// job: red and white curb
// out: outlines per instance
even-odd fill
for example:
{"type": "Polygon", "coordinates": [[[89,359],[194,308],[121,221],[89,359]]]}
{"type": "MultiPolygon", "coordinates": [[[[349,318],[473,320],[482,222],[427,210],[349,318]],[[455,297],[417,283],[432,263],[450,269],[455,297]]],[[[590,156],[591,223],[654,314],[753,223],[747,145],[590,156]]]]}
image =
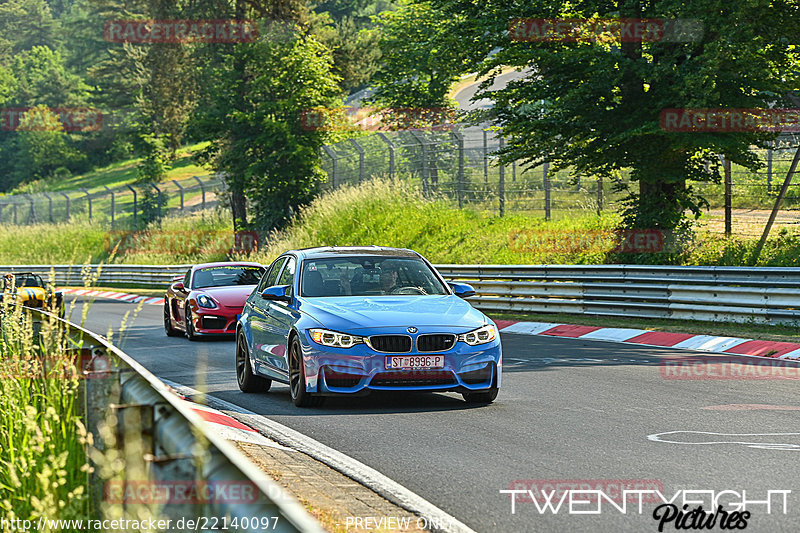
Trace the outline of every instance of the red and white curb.
{"type": "Polygon", "coordinates": [[[131,303],[137,303],[141,302],[147,305],[164,305],[164,298],[143,296],[134,294],[111,291],[103,291],[88,289],[64,288],[60,289],[62,293],[90,297],[108,298],[131,303]]]}
{"type": "Polygon", "coordinates": [[[581,325],[538,322],[528,322],[504,320],[497,320],[496,324],[501,331],[505,333],[606,341],[656,347],[665,347],[688,350],[790,360],[800,360],[800,344],[796,343],[758,340],[742,338],[654,331],[626,328],[611,328],[581,325]]]}
{"type": "Polygon", "coordinates": [[[295,451],[290,448],[283,446],[259,433],[258,431],[244,424],[230,416],[216,409],[197,403],[186,397],[179,394],[177,395],[188,404],[190,408],[201,417],[205,425],[213,432],[230,441],[234,441],[243,442],[276,448],[291,451],[295,451]]]}

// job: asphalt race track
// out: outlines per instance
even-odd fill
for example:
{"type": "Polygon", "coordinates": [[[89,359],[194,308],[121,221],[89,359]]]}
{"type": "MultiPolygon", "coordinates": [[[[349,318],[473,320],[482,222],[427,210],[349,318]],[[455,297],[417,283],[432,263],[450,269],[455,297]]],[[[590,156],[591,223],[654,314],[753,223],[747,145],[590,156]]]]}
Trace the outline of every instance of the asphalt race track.
{"type": "MultiPolygon", "coordinates": [[[[504,383],[496,403],[487,407],[468,407],[457,394],[400,395],[392,393],[352,399],[329,399],[321,409],[297,409],[291,404],[287,387],[276,383],[268,394],[245,395],[236,388],[233,340],[196,342],[164,336],[160,306],[146,306],[128,325],[120,347],[157,375],[209,393],[285,424],[375,468],[481,532],[552,531],[658,531],[658,523],[651,515],[654,504],[645,504],[643,514],[630,502],[624,514],[610,505],[603,505],[601,514],[571,515],[566,508],[540,514],[533,503],[520,501],[512,515],[510,495],[499,493],[517,480],[590,480],[592,487],[622,479],[660,483],[667,498],[682,490],[737,491],[740,495],[723,497],[721,503],[739,502],[744,489],[748,500],[766,500],[767,491],[790,490],[787,509],[775,493],[769,515],[765,504],[752,506],[747,532],[797,531],[800,520],[800,443],[798,382],[789,380],[664,380],[659,370],[660,358],[692,355],[688,352],[591,341],[504,334],[504,383]],[[739,434],[748,436],[711,435],[707,433],[739,434]]],[[[86,328],[102,334],[118,329],[124,315],[136,306],[98,299],[90,307],[86,328]]],[[[663,531],[677,531],[672,522],[663,531]]],[[[72,316],[80,317],[80,304],[72,316]]]]}

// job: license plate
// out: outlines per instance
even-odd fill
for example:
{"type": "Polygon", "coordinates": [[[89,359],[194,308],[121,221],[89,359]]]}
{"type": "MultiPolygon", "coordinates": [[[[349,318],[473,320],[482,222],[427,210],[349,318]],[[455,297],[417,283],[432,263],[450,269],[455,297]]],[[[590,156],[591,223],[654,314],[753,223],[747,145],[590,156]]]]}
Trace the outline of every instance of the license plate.
{"type": "Polygon", "coordinates": [[[427,356],[415,355],[413,356],[390,356],[385,358],[385,369],[429,369],[444,368],[444,355],[427,356]]]}

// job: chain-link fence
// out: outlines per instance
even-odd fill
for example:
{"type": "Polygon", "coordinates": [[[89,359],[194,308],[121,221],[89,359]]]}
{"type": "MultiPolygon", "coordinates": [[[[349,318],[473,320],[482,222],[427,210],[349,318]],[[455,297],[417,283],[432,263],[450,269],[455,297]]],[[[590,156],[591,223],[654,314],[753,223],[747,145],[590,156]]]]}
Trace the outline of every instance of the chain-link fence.
{"type": "MultiPolygon", "coordinates": [[[[503,140],[494,129],[472,127],[451,131],[399,131],[373,134],[325,146],[323,150],[323,164],[328,177],[326,187],[331,188],[360,182],[375,176],[409,179],[419,184],[425,194],[438,194],[451,200],[460,207],[483,210],[501,216],[514,211],[550,218],[569,215],[577,210],[596,213],[617,208],[630,185],[627,172],[621,172],[617,179],[604,179],[591,176],[572,176],[568,170],[554,172],[546,165],[526,169],[515,162],[506,166],[498,166],[495,152],[503,146],[503,140]]],[[[785,177],[800,139],[798,135],[784,135],[768,150],[756,150],[758,155],[765,167],[756,173],[732,164],[732,205],[741,222],[734,227],[742,234],[759,234],[785,177]]],[[[722,231],[722,225],[717,223],[724,205],[724,183],[695,184],[696,189],[710,202],[710,208],[704,217],[704,222],[711,231],[722,231]]],[[[787,224],[800,221],[800,178],[789,187],[779,221],[787,224]]]]}
{"type": "Polygon", "coordinates": [[[29,225],[39,223],[64,223],[72,221],[85,220],[107,225],[113,229],[132,229],[153,218],[179,212],[189,212],[216,206],[219,194],[224,191],[225,181],[219,176],[194,176],[180,180],[171,180],[150,185],[137,184],[111,188],[56,191],[0,196],[0,224],[29,225]]]}
{"type": "Polygon", "coordinates": [[[354,184],[374,176],[409,179],[418,183],[426,195],[443,195],[462,207],[489,211],[502,216],[508,211],[533,213],[538,212],[549,218],[557,213],[575,209],[601,210],[619,200],[622,195],[614,190],[613,183],[608,180],[570,178],[568,171],[553,172],[545,165],[527,169],[515,162],[505,166],[498,166],[495,152],[503,146],[504,140],[493,130],[474,127],[460,130],[446,131],[401,131],[364,136],[324,147],[324,167],[328,176],[326,187],[334,188],[346,183],[354,184]]]}

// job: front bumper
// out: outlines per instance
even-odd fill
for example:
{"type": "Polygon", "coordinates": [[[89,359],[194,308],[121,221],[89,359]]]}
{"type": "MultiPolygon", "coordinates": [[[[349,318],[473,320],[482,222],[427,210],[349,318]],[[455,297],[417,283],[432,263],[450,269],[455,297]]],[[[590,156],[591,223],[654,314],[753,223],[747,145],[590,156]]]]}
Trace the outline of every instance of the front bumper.
{"type": "Polygon", "coordinates": [[[199,335],[233,335],[235,334],[238,317],[242,312],[242,308],[221,307],[210,309],[199,307],[191,311],[192,326],[195,333],[199,335]]]}
{"type": "MultiPolygon", "coordinates": [[[[470,392],[481,391],[500,386],[502,366],[502,350],[499,337],[484,345],[470,346],[463,342],[457,342],[449,350],[441,352],[430,352],[388,353],[375,351],[366,344],[360,344],[348,349],[324,347],[312,341],[306,331],[300,335],[304,358],[308,391],[319,394],[363,394],[373,391],[439,391],[470,392]],[[385,357],[398,355],[421,356],[439,355],[444,357],[444,367],[430,370],[410,370],[386,369],[385,357]]],[[[418,331],[418,335],[429,333],[464,333],[465,331],[438,330],[418,331]]],[[[396,332],[381,330],[380,334],[396,332]]]]}

